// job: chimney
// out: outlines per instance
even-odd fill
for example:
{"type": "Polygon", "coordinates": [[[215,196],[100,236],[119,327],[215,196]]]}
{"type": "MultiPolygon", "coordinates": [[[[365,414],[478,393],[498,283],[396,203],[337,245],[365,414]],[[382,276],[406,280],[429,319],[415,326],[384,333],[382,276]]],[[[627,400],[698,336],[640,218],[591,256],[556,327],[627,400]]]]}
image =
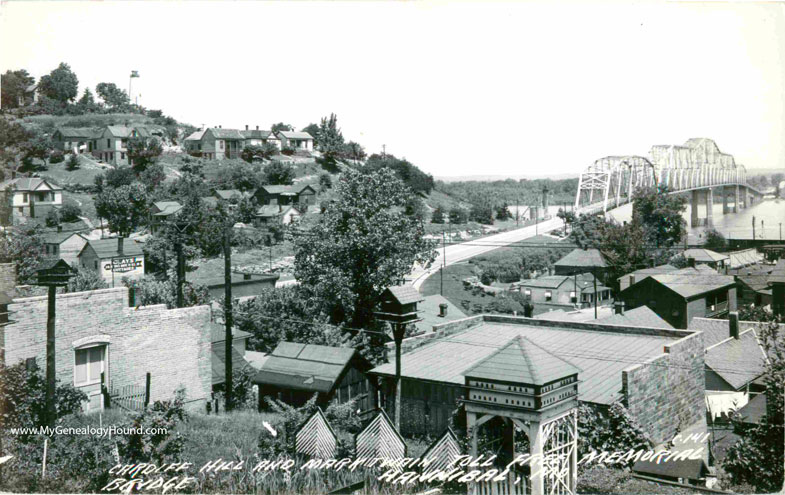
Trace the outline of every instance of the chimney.
{"type": "Polygon", "coordinates": [[[249,273],[243,273],[243,280],[251,280],[251,274],[249,273]]]}
{"type": "Polygon", "coordinates": [[[123,237],[119,236],[118,235],[117,248],[118,256],[122,256],[123,254],[123,237]]]}
{"type": "Polygon", "coordinates": [[[636,280],[635,275],[629,275],[629,285],[631,286],[635,284],[636,282],[636,280]]]}
{"type": "Polygon", "coordinates": [[[221,129],[222,127],[222,125],[219,125],[218,128],[221,129]]]}
{"type": "Polygon", "coordinates": [[[735,339],[739,339],[739,316],[737,311],[733,311],[729,313],[729,336],[735,339]]]}
{"type": "Polygon", "coordinates": [[[245,128],[246,131],[249,130],[249,124],[248,126],[246,123],[245,128]]]}
{"type": "Polygon", "coordinates": [[[446,303],[443,303],[439,304],[439,316],[441,317],[445,317],[447,316],[448,306],[446,303]]]}
{"type": "Polygon", "coordinates": [[[688,267],[695,268],[696,264],[695,258],[689,258],[687,259],[688,267]]]}
{"type": "Polygon", "coordinates": [[[62,232],[62,226],[63,225],[59,224],[57,226],[57,233],[62,232]]]}
{"type": "Polygon", "coordinates": [[[279,213],[283,211],[282,204],[280,203],[278,204],[279,208],[279,213]]]}
{"type": "Polygon", "coordinates": [[[625,302],[621,301],[616,301],[614,304],[614,313],[620,315],[624,315],[625,302]]]}
{"type": "Polygon", "coordinates": [[[259,126],[257,124],[256,126],[256,130],[258,131],[259,130],[259,126]]]}

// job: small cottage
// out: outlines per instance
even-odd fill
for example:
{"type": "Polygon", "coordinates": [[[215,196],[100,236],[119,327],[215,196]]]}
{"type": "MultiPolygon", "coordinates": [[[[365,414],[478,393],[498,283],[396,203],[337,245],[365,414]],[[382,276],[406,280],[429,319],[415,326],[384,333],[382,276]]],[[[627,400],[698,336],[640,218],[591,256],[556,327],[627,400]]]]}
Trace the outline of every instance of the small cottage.
{"type": "Polygon", "coordinates": [[[131,279],[141,278],[145,271],[144,263],[145,257],[140,245],[129,239],[117,238],[110,238],[106,239],[92,240],[87,242],[78,255],[79,264],[82,268],[98,272],[111,287],[119,286],[123,277],[131,279]]]}

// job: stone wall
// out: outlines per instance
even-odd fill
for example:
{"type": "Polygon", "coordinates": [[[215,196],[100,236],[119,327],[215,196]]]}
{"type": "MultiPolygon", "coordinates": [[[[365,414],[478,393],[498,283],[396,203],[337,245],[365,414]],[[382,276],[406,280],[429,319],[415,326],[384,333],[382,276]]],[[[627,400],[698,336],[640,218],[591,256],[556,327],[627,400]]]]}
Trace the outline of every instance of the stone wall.
{"type": "Polygon", "coordinates": [[[705,421],[705,408],[704,397],[705,383],[703,334],[698,332],[664,346],[664,354],[622,371],[622,384],[625,405],[656,443],[668,441],[678,433],[705,421]]]}
{"type": "MultiPolygon", "coordinates": [[[[64,383],[74,384],[75,349],[94,341],[107,342],[108,379],[114,388],[126,385],[144,385],[146,372],[151,372],[151,401],[170,399],[178,388],[185,387],[189,407],[201,407],[210,394],[212,381],[210,329],[210,308],[205,306],[169,310],[163,305],[134,308],[128,306],[128,289],[124,287],[76,293],[58,294],[56,310],[56,367],[58,380],[64,383]]],[[[46,364],[46,333],[47,297],[16,299],[8,308],[14,313],[14,323],[5,328],[5,356],[7,364],[12,365],[29,358],[35,358],[40,367],[46,364]]]]}

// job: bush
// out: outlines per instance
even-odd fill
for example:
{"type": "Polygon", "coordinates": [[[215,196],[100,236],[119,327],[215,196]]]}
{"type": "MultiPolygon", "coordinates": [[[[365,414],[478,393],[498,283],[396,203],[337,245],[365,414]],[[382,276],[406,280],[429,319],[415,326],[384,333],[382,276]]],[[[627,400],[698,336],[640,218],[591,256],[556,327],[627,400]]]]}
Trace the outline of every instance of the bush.
{"type": "Polygon", "coordinates": [[[319,183],[322,189],[329,189],[331,188],[333,184],[332,177],[329,173],[322,173],[319,177],[319,183]]]}
{"type": "Polygon", "coordinates": [[[295,177],[295,170],[291,165],[281,162],[276,161],[268,165],[264,170],[264,184],[275,185],[291,185],[295,177]]]}
{"type": "Polygon", "coordinates": [[[107,283],[99,273],[95,271],[78,267],[76,275],[71,278],[68,282],[67,288],[67,292],[81,292],[107,288],[109,287],[107,283]]]}
{"type": "Polygon", "coordinates": [[[281,154],[289,156],[294,155],[294,154],[296,150],[291,146],[286,146],[281,149],[281,154]]]}
{"type": "Polygon", "coordinates": [[[60,217],[58,213],[57,209],[52,209],[48,211],[48,212],[45,218],[45,222],[47,227],[55,227],[60,224],[60,217]]]}
{"type": "Polygon", "coordinates": [[[63,152],[59,150],[55,150],[50,154],[49,159],[49,163],[52,164],[60,163],[64,161],[65,160],[65,156],[63,152]]]}
{"type": "Polygon", "coordinates": [[[160,465],[169,462],[179,461],[184,449],[185,439],[179,432],[175,432],[175,428],[179,423],[187,420],[187,414],[183,408],[185,393],[181,388],[176,393],[174,399],[166,401],[157,401],[149,408],[134,416],[129,427],[142,432],[121,437],[117,447],[124,462],[131,463],[150,462],[160,465]],[[154,434],[143,433],[147,431],[157,431],[154,434]]]}
{"type": "Polygon", "coordinates": [[[61,221],[65,223],[75,222],[79,220],[82,213],[81,208],[77,204],[68,202],[59,211],[59,216],[61,221]]]}
{"type": "Polygon", "coordinates": [[[73,154],[71,154],[68,159],[66,165],[66,170],[69,171],[74,171],[80,168],[79,160],[77,155],[73,154]]]}

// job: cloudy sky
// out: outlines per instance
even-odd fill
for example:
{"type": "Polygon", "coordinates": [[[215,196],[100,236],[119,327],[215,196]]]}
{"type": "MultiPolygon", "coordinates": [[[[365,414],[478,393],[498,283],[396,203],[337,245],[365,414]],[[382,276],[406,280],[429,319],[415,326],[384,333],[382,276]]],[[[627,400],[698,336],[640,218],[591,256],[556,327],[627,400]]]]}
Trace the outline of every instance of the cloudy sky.
{"type": "Polygon", "coordinates": [[[603,3],[409,1],[329,2],[206,2],[176,1],[74,2],[4,1],[0,3],[0,70],[25,68],[37,78],[66,61],[79,77],[81,91],[106,80],[127,89],[130,70],[138,70],[141,76],[134,84],[144,107],[158,108],[191,125],[267,128],[280,120],[301,128],[335,111],[345,136],[364,145],[369,152],[387,151],[405,157],[435,176],[483,174],[538,175],[576,173],[600,156],[647,153],[652,144],[679,144],[691,137],[710,137],[749,168],[785,168],[785,3],[603,3]]]}

